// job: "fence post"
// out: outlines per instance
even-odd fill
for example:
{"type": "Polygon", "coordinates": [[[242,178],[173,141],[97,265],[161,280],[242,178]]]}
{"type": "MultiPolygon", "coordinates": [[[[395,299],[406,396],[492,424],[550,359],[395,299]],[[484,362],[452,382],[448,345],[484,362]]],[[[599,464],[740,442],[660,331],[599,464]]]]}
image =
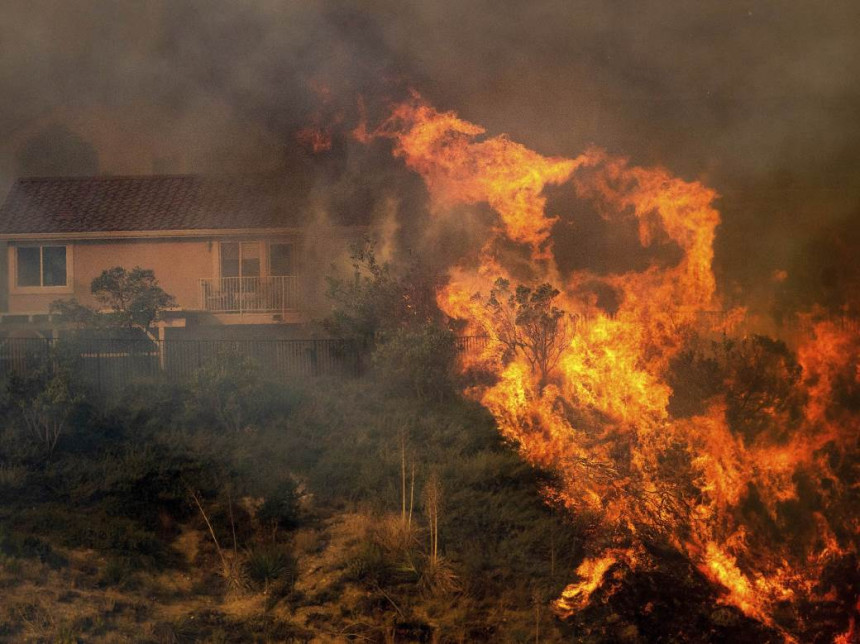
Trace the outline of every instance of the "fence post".
{"type": "Polygon", "coordinates": [[[49,373],[53,374],[56,370],[51,352],[51,342],[50,338],[45,338],[45,366],[49,369],[49,373]]]}
{"type": "Polygon", "coordinates": [[[96,388],[99,393],[103,393],[102,387],[101,366],[101,349],[97,347],[96,352],[96,363],[97,379],[96,388]]]}
{"type": "Polygon", "coordinates": [[[165,339],[166,335],[166,327],[162,326],[158,326],[158,332],[157,345],[158,349],[159,367],[161,372],[166,372],[166,343],[165,339]]]}

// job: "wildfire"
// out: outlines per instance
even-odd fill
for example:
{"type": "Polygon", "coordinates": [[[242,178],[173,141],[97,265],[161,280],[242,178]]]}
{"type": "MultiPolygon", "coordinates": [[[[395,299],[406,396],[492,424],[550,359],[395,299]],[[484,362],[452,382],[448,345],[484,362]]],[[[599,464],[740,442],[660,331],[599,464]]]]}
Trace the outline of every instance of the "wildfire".
{"type": "Polygon", "coordinates": [[[448,284],[437,294],[442,310],[488,336],[488,345],[468,363],[494,373],[496,383],[471,391],[493,414],[503,435],[515,443],[526,460],[558,473],[560,484],[549,495],[574,512],[595,517],[613,538],[598,545],[575,573],[581,580],[570,585],[555,605],[562,616],[582,609],[618,560],[635,569],[647,557],[636,549],[645,541],[671,544],[723,592],[723,601],[768,625],[782,629],[773,612],[778,603],[822,599],[829,590],[820,584],[821,568],[857,551],[858,522],[844,471],[856,476],[858,415],[849,413],[838,396],[860,397],[860,339],[855,331],[823,322],[798,350],[796,362],[770,345],[741,340],[709,343],[712,361],[727,363],[720,391],[710,393],[696,413],[673,414],[669,373],[674,360],[684,358],[694,339],[730,335],[744,311],[709,318],[705,313],[721,309],[712,268],[713,244],[720,217],[713,205],[716,193],[700,183],[681,180],[662,168],[641,168],[594,148],[575,158],[545,157],[503,136],[487,137],[483,128],[436,110],[414,94],[371,133],[362,125],[361,136],[391,138],[394,154],[423,177],[438,217],[457,204],[489,204],[499,221],[475,255],[451,271],[448,284]],[[562,276],[554,254],[552,232],[558,218],[546,213],[545,187],[568,186],[612,224],[635,223],[642,248],[666,239],[680,250],[680,260],[670,266],[651,265],[645,270],[603,275],[582,271],[562,276]],[[487,299],[499,277],[514,282],[521,272],[499,249],[514,243],[526,249],[530,285],[546,282],[558,289],[563,345],[545,374],[538,373],[524,352],[506,338],[511,317],[503,315],[504,303],[487,299]],[[731,368],[731,355],[771,356],[776,381],[785,384],[780,398],[754,397],[747,370],[731,368]],[[596,305],[594,284],[612,292],[617,305],[612,312],[596,305]]]}
{"type": "Polygon", "coordinates": [[[332,147],[332,134],[330,129],[321,125],[314,125],[300,129],[296,134],[296,140],[306,149],[316,154],[330,150],[332,147]]]}

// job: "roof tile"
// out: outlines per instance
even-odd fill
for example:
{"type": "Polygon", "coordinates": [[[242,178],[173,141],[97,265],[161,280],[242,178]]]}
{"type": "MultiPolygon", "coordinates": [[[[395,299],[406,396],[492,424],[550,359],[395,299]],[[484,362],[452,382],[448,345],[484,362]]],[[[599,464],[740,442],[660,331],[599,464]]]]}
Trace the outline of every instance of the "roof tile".
{"type": "Polygon", "coordinates": [[[22,178],[15,183],[0,210],[0,234],[105,232],[286,227],[301,225],[297,214],[303,210],[275,179],[263,176],[221,177],[205,177],[193,175],[163,175],[155,176],[22,178]]]}

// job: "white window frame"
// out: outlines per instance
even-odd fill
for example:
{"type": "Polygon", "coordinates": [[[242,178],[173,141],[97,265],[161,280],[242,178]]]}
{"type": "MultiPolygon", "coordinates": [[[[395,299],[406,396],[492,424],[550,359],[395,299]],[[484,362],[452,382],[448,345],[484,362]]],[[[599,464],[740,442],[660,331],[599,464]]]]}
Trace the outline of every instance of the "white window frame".
{"type": "MultiPolygon", "coordinates": [[[[73,245],[65,242],[36,242],[18,243],[10,247],[9,256],[10,294],[69,294],[74,292],[73,257],[73,245]],[[62,286],[18,286],[18,249],[24,247],[29,248],[58,247],[64,246],[66,250],[66,284],[62,286]]],[[[40,250],[40,281],[43,277],[41,264],[42,253],[40,250]]]]}

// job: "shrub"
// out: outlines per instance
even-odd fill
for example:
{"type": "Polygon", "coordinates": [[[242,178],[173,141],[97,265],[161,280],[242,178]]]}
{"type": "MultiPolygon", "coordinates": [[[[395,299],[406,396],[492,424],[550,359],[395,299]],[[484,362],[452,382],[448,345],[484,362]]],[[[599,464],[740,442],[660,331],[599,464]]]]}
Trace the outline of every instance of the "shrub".
{"type": "Polygon", "coordinates": [[[234,432],[238,432],[258,425],[277,413],[286,414],[284,402],[291,403],[292,399],[262,380],[259,365],[247,356],[227,352],[221,354],[197,371],[191,383],[186,411],[188,420],[195,426],[214,425],[234,432]]]}
{"type": "Polygon", "coordinates": [[[20,391],[16,392],[23,422],[28,432],[50,456],[53,452],[61,435],[68,429],[69,422],[76,405],[83,399],[72,391],[70,374],[67,370],[59,368],[52,373],[37,373],[21,381],[20,391]]]}
{"type": "Polygon", "coordinates": [[[100,572],[99,581],[100,585],[105,586],[119,586],[129,579],[134,570],[132,562],[123,557],[110,557],[100,572]]]}
{"type": "Polygon", "coordinates": [[[373,365],[380,380],[389,391],[405,395],[410,395],[421,401],[435,400],[440,401],[453,395],[454,391],[454,367],[456,356],[455,335],[450,331],[429,323],[413,329],[399,329],[383,339],[373,355],[373,365]]]}
{"type": "Polygon", "coordinates": [[[286,546],[275,544],[255,547],[248,552],[245,567],[248,578],[265,592],[273,582],[278,581],[282,590],[287,589],[291,590],[294,585],[298,575],[298,562],[286,546]]]}
{"type": "Polygon", "coordinates": [[[395,577],[396,569],[395,564],[380,545],[369,539],[362,544],[360,549],[347,560],[345,577],[347,581],[359,582],[369,587],[389,585],[395,577]]]}
{"type": "Polygon", "coordinates": [[[21,465],[5,463],[0,463],[0,489],[5,488],[9,488],[13,489],[22,487],[26,481],[28,472],[27,468],[21,465]]]}
{"type": "Polygon", "coordinates": [[[419,264],[413,259],[403,270],[397,270],[386,262],[381,262],[377,259],[375,245],[368,237],[361,242],[353,246],[350,255],[354,272],[350,279],[328,276],[329,289],[327,294],[333,306],[331,315],[323,321],[323,325],[333,336],[358,339],[370,346],[378,335],[400,328],[413,328],[441,318],[435,303],[435,288],[438,284],[439,274],[419,264]]]}
{"type": "Polygon", "coordinates": [[[260,521],[266,524],[273,524],[285,529],[291,529],[298,526],[300,510],[299,505],[299,496],[296,484],[293,480],[288,478],[279,484],[265,500],[259,509],[257,515],[260,521]]]}
{"type": "Polygon", "coordinates": [[[69,562],[65,557],[55,551],[49,544],[35,536],[26,536],[16,533],[11,533],[4,530],[0,532],[0,555],[12,558],[36,559],[54,569],[66,566],[69,562]]]}

